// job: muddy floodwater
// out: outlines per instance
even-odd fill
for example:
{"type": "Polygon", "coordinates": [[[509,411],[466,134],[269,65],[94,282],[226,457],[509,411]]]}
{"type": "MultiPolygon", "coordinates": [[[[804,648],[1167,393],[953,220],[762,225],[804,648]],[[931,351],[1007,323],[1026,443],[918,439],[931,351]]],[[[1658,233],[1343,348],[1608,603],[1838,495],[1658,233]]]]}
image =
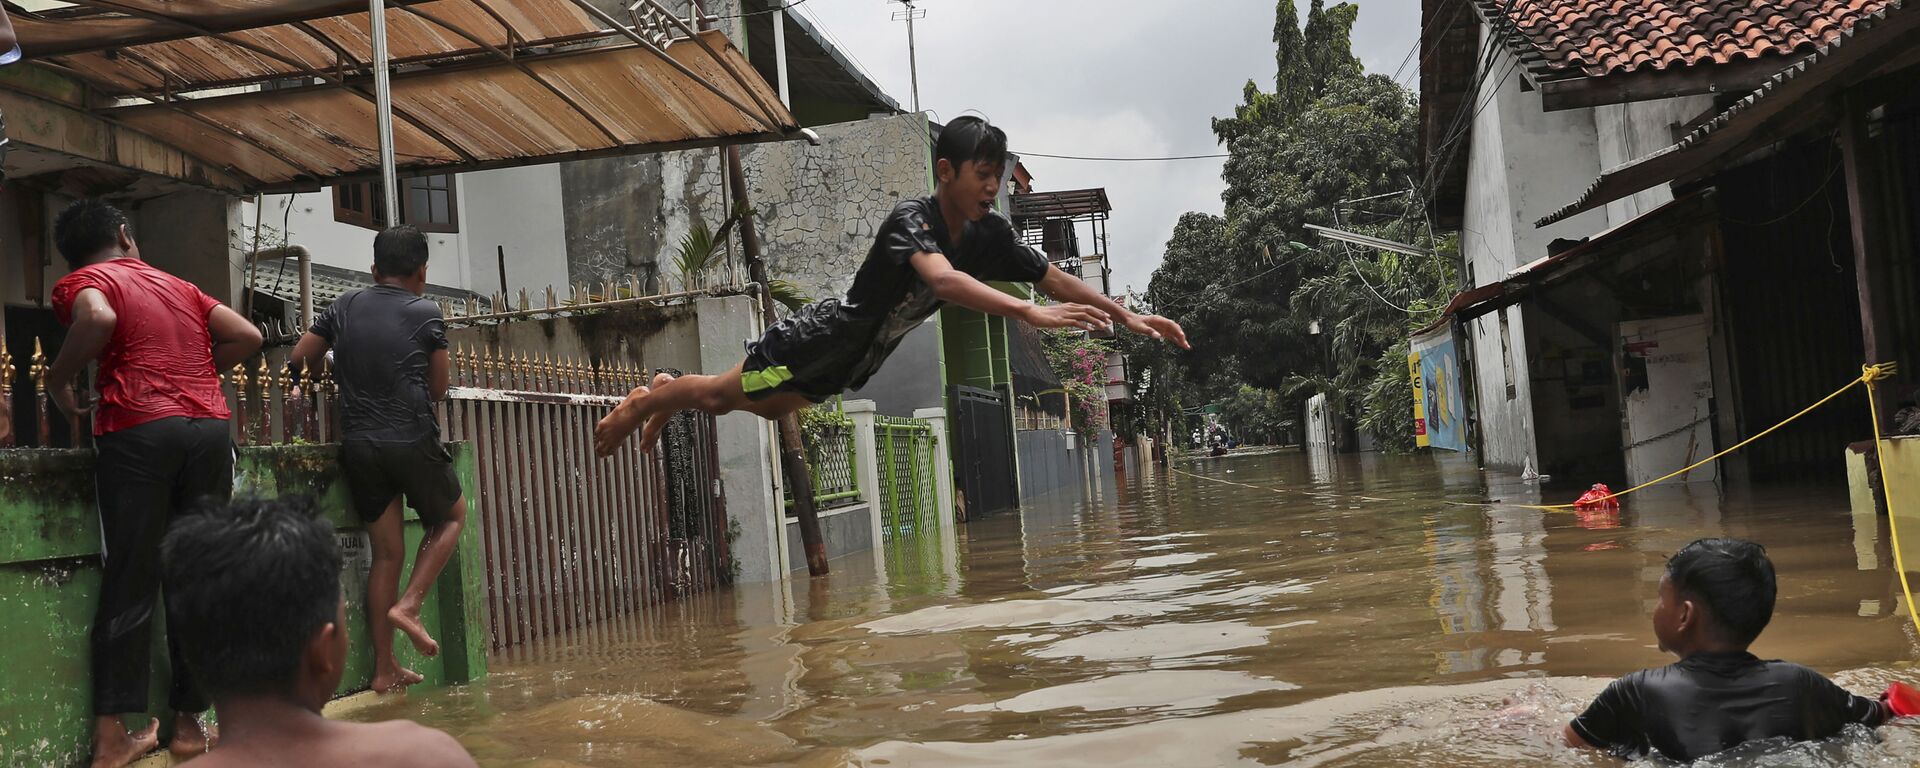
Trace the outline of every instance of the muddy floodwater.
{"type": "MultiPolygon", "coordinates": [[[[1778,612],[1754,652],[1804,663],[1869,696],[1893,679],[1920,680],[1884,518],[1850,515],[1842,486],[1717,491],[1710,485],[1656,489],[1631,498],[1617,517],[1441,503],[1538,499],[1537,486],[1491,480],[1464,459],[1318,456],[1286,452],[1197,461],[1028,501],[1024,509],[963,524],[949,549],[931,541],[875,557],[841,558],[832,577],[779,588],[744,586],[667,606],[649,619],[607,624],[496,657],[485,684],[382,702],[352,715],[357,719],[411,718],[452,732],[485,766],[817,766],[1608,765],[1618,761],[1560,747],[1558,731],[1611,677],[1670,661],[1655,649],[1648,617],[1666,556],[1695,537],[1733,535],[1766,544],[1780,574],[1778,612]]],[[[1897,725],[1808,746],[1761,745],[1709,761],[1721,765],[1910,765],[1920,760],[1920,726],[1897,725]]],[[[1555,488],[1547,494],[1562,502],[1578,492],[1555,488]]]]}

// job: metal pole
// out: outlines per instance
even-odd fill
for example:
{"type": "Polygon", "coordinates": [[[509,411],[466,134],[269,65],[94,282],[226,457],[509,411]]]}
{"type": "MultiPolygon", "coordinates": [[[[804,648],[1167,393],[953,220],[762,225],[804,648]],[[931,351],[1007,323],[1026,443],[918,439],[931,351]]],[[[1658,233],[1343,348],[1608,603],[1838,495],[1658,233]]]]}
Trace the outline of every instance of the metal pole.
{"type": "Polygon", "coordinates": [[[917,81],[917,59],[914,29],[914,8],[912,0],[904,0],[903,4],[906,8],[906,20],[909,39],[911,90],[912,107],[914,112],[920,112],[920,104],[917,81]]]}
{"type": "Polygon", "coordinates": [[[773,14],[775,55],[779,98],[783,105],[791,109],[792,103],[790,97],[788,63],[786,50],[785,21],[784,6],[775,10],[773,14]]]}
{"type": "MultiPolygon", "coordinates": [[[[504,245],[497,245],[497,254],[498,270],[500,286],[500,294],[504,296],[509,293],[504,245]]],[[[495,308],[497,312],[500,308],[495,308]]]]}
{"type": "Polygon", "coordinates": [[[399,218],[392,118],[392,108],[388,50],[385,17],[385,0],[369,0],[376,94],[376,107],[381,160],[382,187],[384,195],[384,210],[388,227],[401,224],[399,218]]]}
{"type": "MultiPolygon", "coordinates": [[[[810,576],[823,576],[830,571],[814,499],[814,487],[808,466],[797,416],[790,413],[777,419],[782,471],[794,499],[794,504],[810,576]]],[[[744,253],[750,272],[749,278],[759,284],[759,294],[764,321],[771,324],[776,318],[765,261],[761,258],[761,245],[752,216],[742,216],[739,227],[744,253]]],[[[742,163],[737,146],[725,147],[726,170],[734,198],[743,209],[748,208],[749,197],[742,163]]]]}

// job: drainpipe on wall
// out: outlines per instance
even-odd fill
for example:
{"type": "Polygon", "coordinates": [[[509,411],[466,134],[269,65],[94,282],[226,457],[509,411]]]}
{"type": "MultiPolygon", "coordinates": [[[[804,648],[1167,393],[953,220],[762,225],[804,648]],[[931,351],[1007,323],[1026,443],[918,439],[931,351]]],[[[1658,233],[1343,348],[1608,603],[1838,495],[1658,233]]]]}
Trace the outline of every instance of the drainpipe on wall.
{"type": "Polygon", "coordinates": [[[314,304],[312,288],[312,266],[310,254],[302,245],[290,245],[256,251],[249,262],[256,264],[261,261],[285,259],[290,258],[297,259],[300,300],[300,325],[296,333],[303,333],[312,326],[314,319],[314,304]]]}

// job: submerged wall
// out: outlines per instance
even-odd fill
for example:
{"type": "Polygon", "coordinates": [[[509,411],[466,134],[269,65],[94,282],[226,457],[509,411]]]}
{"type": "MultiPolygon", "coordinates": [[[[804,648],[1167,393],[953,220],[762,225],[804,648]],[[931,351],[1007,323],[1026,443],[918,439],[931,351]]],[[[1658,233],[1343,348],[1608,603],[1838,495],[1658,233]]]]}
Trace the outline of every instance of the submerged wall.
{"type": "MultiPolygon", "coordinates": [[[[99,583],[100,537],[95,509],[92,456],[86,451],[0,450],[0,725],[0,752],[8,765],[79,765],[88,756],[91,725],[89,638],[99,583]]],[[[352,645],[340,695],[367,689],[373,669],[363,606],[370,551],[358,520],[351,512],[331,445],[240,447],[236,492],[269,495],[309,494],[318,499],[327,519],[336,527],[345,558],[342,579],[352,645]]],[[[394,644],[402,664],[426,676],[426,685],[463,684],[486,675],[487,619],[480,535],[487,511],[473,505],[456,552],[423,610],[422,619],[442,645],[437,659],[421,658],[404,639],[394,644]]],[[[152,712],[159,715],[166,700],[166,655],[161,621],[154,622],[152,712]]],[[[473,500],[474,458],[462,443],[452,448],[462,486],[473,500]]],[[[408,553],[416,548],[422,531],[418,519],[407,510],[408,553]]]]}

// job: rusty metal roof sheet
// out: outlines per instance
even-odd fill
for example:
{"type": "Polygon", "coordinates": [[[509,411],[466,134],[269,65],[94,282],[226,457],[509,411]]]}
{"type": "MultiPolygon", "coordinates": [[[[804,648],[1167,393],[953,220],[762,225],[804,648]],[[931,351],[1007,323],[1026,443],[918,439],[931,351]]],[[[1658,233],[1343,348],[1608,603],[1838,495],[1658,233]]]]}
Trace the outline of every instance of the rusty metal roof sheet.
{"type": "MultiPolygon", "coordinates": [[[[722,34],[662,21],[630,31],[607,29],[570,0],[395,0],[387,18],[398,164],[405,173],[475,170],[568,159],[782,138],[799,128],[776,94],[722,34]]],[[[29,60],[86,82],[95,94],[84,107],[98,117],[151,136],[239,176],[249,191],[288,190],[377,175],[379,155],[374,112],[369,24],[365,3],[319,0],[81,0],[82,8],[18,17],[15,28],[29,60]]]]}

